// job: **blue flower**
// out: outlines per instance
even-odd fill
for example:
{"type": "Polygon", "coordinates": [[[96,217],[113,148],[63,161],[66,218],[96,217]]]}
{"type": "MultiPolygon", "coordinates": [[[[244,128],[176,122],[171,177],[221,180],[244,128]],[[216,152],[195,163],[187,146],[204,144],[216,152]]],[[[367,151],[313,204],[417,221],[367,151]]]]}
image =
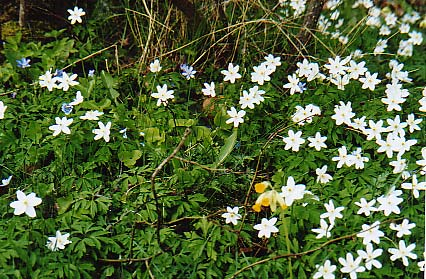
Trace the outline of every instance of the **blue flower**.
{"type": "Polygon", "coordinates": [[[65,115],[69,115],[72,112],[73,106],[69,104],[65,103],[63,103],[61,109],[65,114],[65,115]]]}
{"type": "Polygon", "coordinates": [[[17,67],[21,68],[25,68],[30,67],[29,61],[30,62],[31,60],[30,59],[22,58],[17,60],[16,59],[17,67]]]}
{"type": "Polygon", "coordinates": [[[236,143],[234,147],[235,149],[239,149],[241,147],[241,143],[239,141],[237,142],[236,143]]]}
{"type": "Polygon", "coordinates": [[[303,92],[306,90],[306,83],[300,82],[299,81],[298,85],[302,93],[303,92]]]}
{"type": "Polygon", "coordinates": [[[182,64],[181,63],[180,68],[183,72],[182,73],[183,76],[188,80],[195,77],[194,76],[194,75],[196,72],[192,66],[188,66],[187,64],[182,64]]]}
{"type": "Polygon", "coordinates": [[[60,69],[56,69],[54,75],[55,76],[59,78],[62,78],[63,74],[63,71],[60,69]]]}
{"type": "Polygon", "coordinates": [[[95,71],[96,70],[92,69],[88,71],[88,77],[93,77],[95,72],[95,71]]]}

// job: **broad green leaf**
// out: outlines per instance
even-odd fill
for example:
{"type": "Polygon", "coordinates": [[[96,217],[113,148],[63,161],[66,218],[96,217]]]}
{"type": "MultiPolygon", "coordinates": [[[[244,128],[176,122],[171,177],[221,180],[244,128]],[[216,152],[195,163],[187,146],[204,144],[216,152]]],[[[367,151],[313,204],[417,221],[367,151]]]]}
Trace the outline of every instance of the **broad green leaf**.
{"type": "Polygon", "coordinates": [[[101,73],[101,77],[104,84],[108,89],[114,88],[116,87],[116,83],[115,83],[113,78],[112,77],[109,73],[102,70],[101,73]]]}
{"type": "Polygon", "coordinates": [[[145,128],[143,131],[145,135],[144,137],[145,139],[148,143],[152,143],[156,142],[161,143],[165,141],[165,134],[161,135],[159,129],[154,127],[150,127],[152,128],[145,128]]]}
{"type": "Polygon", "coordinates": [[[224,106],[221,106],[219,111],[217,113],[214,118],[214,124],[219,127],[225,129],[230,127],[227,123],[226,125],[226,120],[229,118],[226,112],[226,110],[224,106]]]}
{"type": "Polygon", "coordinates": [[[213,164],[213,168],[217,168],[229,155],[232,151],[236,143],[237,135],[237,129],[234,129],[232,134],[226,139],[225,138],[225,143],[222,147],[219,154],[217,159],[213,164]]]}
{"type": "Polygon", "coordinates": [[[142,151],[138,150],[133,150],[131,151],[125,151],[119,152],[118,156],[120,160],[121,161],[123,162],[125,166],[129,167],[129,168],[135,165],[136,161],[142,156],[142,151]]]}
{"type": "Polygon", "coordinates": [[[193,129],[196,136],[196,140],[205,140],[210,143],[212,143],[213,140],[211,136],[211,129],[208,128],[204,126],[194,126],[193,129]]]}
{"type": "Polygon", "coordinates": [[[59,207],[58,212],[58,214],[62,214],[66,212],[67,210],[71,205],[74,201],[72,197],[73,196],[68,196],[61,198],[57,199],[58,207],[59,207]]]}
{"type": "Polygon", "coordinates": [[[118,91],[114,89],[117,87],[117,84],[109,73],[102,71],[101,73],[101,77],[104,84],[109,90],[109,91],[111,95],[112,99],[116,99],[119,95],[118,91]]]}

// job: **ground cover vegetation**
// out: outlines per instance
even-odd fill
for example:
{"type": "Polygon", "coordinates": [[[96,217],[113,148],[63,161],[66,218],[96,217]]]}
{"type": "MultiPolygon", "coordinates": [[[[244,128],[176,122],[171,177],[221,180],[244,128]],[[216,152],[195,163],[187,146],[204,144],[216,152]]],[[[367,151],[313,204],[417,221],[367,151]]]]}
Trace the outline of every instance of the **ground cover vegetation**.
{"type": "Polygon", "coordinates": [[[62,17],[61,27],[31,30],[30,12],[15,32],[2,32],[0,102],[0,278],[422,278],[425,270],[425,213],[426,165],[425,129],[426,95],[426,60],[423,36],[426,18],[417,5],[402,1],[305,1],[301,0],[251,1],[168,1],[135,1],[97,1],[71,3],[62,17]]]}

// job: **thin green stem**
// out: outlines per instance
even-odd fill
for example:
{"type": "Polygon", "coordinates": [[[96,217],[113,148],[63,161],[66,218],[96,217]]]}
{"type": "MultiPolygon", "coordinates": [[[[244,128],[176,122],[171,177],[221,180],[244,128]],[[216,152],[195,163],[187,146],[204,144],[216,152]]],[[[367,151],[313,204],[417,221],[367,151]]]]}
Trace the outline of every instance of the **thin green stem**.
{"type": "MultiPolygon", "coordinates": [[[[284,216],[284,212],[283,212],[279,215],[281,215],[281,219],[283,220],[283,225],[285,238],[287,249],[287,253],[290,254],[291,252],[291,245],[289,237],[289,224],[284,216]]],[[[293,279],[292,266],[291,258],[289,256],[288,261],[288,266],[290,277],[288,278],[293,279]]]]}

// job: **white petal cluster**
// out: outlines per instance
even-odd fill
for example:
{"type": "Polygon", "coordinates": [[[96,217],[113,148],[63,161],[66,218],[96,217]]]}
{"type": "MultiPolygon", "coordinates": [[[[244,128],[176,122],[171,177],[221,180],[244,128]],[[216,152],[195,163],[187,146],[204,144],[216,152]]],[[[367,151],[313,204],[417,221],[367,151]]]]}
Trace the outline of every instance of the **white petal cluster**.
{"type": "Polygon", "coordinates": [[[77,74],[72,74],[74,73],[69,74],[65,72],[61,72],[60,74],[56,75],[52,74],[51,69],[47,71],[46,70],[45,74],[40,76],[39,79],[39,84],[42,88],[45,87],[50,91],[51,91],[56,88],[57,89],[61,89],[64,91],[68,91],[70,87],[72,87],[79,84],[79,82],[75,80],[78,78],[77,74]]]}

